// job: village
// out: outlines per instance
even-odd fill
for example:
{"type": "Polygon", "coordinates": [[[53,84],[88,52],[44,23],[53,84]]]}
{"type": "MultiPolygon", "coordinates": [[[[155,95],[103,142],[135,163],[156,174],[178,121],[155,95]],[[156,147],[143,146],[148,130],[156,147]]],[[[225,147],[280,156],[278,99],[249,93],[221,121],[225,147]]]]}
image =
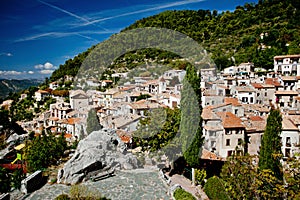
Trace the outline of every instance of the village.
{"type": "MultiPolygon", "coordinates": [[[[252,155],[258,155],[271,104],[278,107],[283,115],[281,139],[284,159],[294,156],[298,151],[300,124],[300,98],[299,94],[300,84],[300,55],[274,56],[274,70],[270,71],[255,68],[254,63],[243,63],[238,66],[229,67],[218,73],[215,68],[201,69],[201,77],[203,133],[204,141],[203,148],[210,159],[225,160],[234,153],[241,152],[246,152],[252,155]]],[[[66,139],[70,142],[87,136],[86,123],[88,112],[92,108],[96,110],[99,121],[103,128],[109,128],[116,129],[121,140],[129,146],[132,141],[132,134],[136,130],[140,119],[145,117],[144,113],[152,109],[168,107],[172,109],[180,106],[180,92],[185,71],[172,69],[165,72],[159,78],[154,80],[149,77],[134,77],[134,83],[121,85],[102,92],[95,90],[70,90],[69,95],[69,102],[65,102],[63,98],[52,94],[52,98],[56,98],[56,103],[50,105],[50,109],[31,121],[19,123],[28,133],[33,132],[39,135],[43,129],[56,133],[64,131],[66,139]],[[138,99],[141,95],[146,98],[138,99]]],[[[113,84],[112,80],[97,81],[93,80],[87,80],[86,85],[106,87],[113,84]]],[[[48,91],[37,90],[34,97],[37,102],[51,95],[48,91]]],[[[58,80],[49,84],[49,89],[54,90],[58,87],[58,80]]],[[[8,106],[12,100],[3,101],[2,106],[8,106]]],[[[126,79],[126,73],[120,73],[115,75],[126,79]]],[[[72,80],[72,76],[67,78],[72,80]]]]}

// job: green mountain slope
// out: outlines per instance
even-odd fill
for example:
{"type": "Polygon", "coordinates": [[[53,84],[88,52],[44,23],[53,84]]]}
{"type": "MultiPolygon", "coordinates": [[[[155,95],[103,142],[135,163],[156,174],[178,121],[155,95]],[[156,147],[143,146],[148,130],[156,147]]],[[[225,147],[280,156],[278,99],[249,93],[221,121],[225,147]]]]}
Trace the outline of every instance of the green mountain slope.
{"type": "Polygon", "coordinates": [[[300,45],[300,0],[294,0],[280,1],[276,0],[261,1],[257,4],[248,4],[236,7],[235,12],[224,12],[218,15],[216,11],[203,10],[193,11],[189,10],[181,11],[167,11],[154,16],[142,19],[129,26],[125,31],[130,29],[146,27],[161,27],[175,30],[183,33],[189,36],[201,44],[207,50],[212,53],[212,57],[218,67],[224,68],[232,64],[238,64],[244,62],[253,61],[257,67],[273,68],[273,56],[285,54],[295,54],[300,53],[299,43],[300,45]],[[264,33],[263,39],[259,36],[264,33]]]}
{"type": "MultiPolygon", "coordinates": [[[[216,11],[202,10],[195,11],[191,10],[175,11],[166,11],[156,15],[139,20],[123,30],[124,31],[146,27],[160,27],[175,30],[187,35],[195,40],[208,51],[219,69],[244,62],[254,62],[256,67],[263,67],[269,69],[273,69],[273,58],[275,55],[296,54],[300,54],[300,10],[300,0],[288,0],[284,1],[274,0],[261,0],[256,4],[246,4],[242,6],[237,6],[234,12],[227,11],[222,13],[216,11]]],[[[116,60],[111,68],[132,68],[141,62],[146,58],[158,61],[164,59],[168,61],[177,56],[171,53],[167,53],[152,49],[145,49],[134,53],[130,52],[121,57],[116,60]]],[[[95,48],[92,47],[86,51],[80,54],[73,59],[68,60],[65,64],[60,66],[53,74],[50,80],[56,80],[66,75],[75,75],[87,55],[95,48]]]]}

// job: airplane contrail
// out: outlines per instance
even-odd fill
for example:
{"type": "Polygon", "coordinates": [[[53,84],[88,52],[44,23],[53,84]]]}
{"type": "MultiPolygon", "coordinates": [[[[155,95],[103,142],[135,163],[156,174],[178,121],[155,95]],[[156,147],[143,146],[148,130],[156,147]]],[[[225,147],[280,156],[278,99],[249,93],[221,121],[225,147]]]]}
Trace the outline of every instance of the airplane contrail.
{"type": "Polygon", "coordinates": [[[90,22],[89,20],[85,18],[75,14],[66,10],[51,4],[43,1],[41,0],[36,0],[39,2],[52,8],[62,12],[76,18],[88,23],[89,22],[90,22]]]}
{"type": "MultiPolygon", "coordinates": [[[[36,0],[39,2],[47,6],[62,12],[77,19],[78,19],[87,23],[88,23],[92,22],[88,19],[73,13],[67,10],[54,5],[43,1],[41,0],[36,0]]],[[[108,31],[109,30],[103,27],[99,26],[101,28],[104,30],[108,31]]]]}
{"type": "Polygon", "coordinates": [[[175,6],[190,4],[200,2],[206,1],[204,0],[188,0],[190,1],[184,0],[186,1],[180,1],[167,4],[158,6],[151,8],[144,9],[130,12],[124,13],[122,14],[109,17],[98,19],[87,22],[84,24],[82,25],[84,26],[93,24],[104,21],[117,18],[131,15],[136,14],[152,11],[155,11],[160,9],[167,8],[175,6]]]}
{"type": "Polygon", "coordinates": [[[77,32],[50,32],[38,34],[23,38],[14,41],[16,42],[20,42],[36,40],[42,38],[50,37],[55,38],[57,38],[69,36],[75,36],[73,35],[79,36],[83,38],[90,39],[90,40],[99,41],[91,37],[83,35],[84,34],[108,34],[117,32],[115,31],[79,31],[77,32]]]}

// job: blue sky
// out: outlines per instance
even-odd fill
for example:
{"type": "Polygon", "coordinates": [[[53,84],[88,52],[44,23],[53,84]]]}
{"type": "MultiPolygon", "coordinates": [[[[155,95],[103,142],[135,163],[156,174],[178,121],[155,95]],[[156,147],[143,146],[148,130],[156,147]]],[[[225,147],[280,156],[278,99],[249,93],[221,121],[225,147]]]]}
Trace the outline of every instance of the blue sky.
{"type": "Polygon", "coordinates": [[[189,9],[194,10],[205,9],[223,11],[228,10],[233,11],[237,5],[243,5],[247,2],[257,2],[257,0],[168,0],[164,1],[152,0],[89,0],[84,1],[74,0],[2,0],[0,10],[0,78],[15,78],[19,79],[26,78],[42,78],[50,75],[59,65],[64,63],[67,59],[72,58],[79,53],[84,51],[88,48],[104,40],[108,39],[110,35],[117,33],[124,28],[138,20],[161,12],[167,10],[182,10],[189,9]]]}

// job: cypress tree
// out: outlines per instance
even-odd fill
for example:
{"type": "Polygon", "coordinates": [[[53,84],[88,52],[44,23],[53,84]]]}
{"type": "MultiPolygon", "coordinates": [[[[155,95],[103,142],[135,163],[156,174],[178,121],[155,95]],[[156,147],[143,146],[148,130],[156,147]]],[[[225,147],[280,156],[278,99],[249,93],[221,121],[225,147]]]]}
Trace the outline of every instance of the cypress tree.
{"type": "Polygon", "coordinates": [[[91,132],[100,130],[102,128],[99,122],[95,109],[91,109],[88,113],[87,124],[87,133],[90,134],[91,132]]]}
{"type": "Polygon", "coordinates": [[[201,137],[202,133],[201,126],[201,104],[200,99],[201,101],[200,84],[200,79],[194,66],[188,65],[186,69],[186,73],[185,77],[183,81],[183,88],[181,92],[181,104],[180,102],[181,110],[180,137],[181,140],[183,156],[188,164],[193,167],[199,164],[200,149],[203,141],[201,137]]]}
{"type": "Polygon", "coordinates": [[[259,157],[259,168],[260,170],[265,169],[269,169],[274,172],[275,177],[282,181],[283,177],[283,176],[281,168],[280,160],[282,156],[281,147],[281,140],[280,136],[282,129],[282,117],[279,110],[277,109],[272,108],[269,115],[267,119],[267,123],[265,131],[262,139],[259,157]]]}

